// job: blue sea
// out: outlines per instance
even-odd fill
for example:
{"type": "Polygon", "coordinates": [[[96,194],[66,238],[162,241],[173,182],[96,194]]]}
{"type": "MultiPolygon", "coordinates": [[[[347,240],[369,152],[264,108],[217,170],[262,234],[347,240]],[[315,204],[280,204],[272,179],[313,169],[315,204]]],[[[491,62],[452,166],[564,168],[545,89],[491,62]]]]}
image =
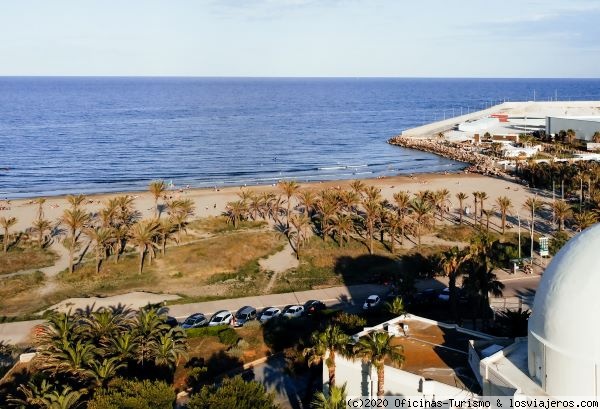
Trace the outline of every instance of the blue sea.
{"type": "Polygon", "coordinates": [[[230,185],[272,184],[285,177],[303,181],[363,178],[422,172],[457,171],[465,165],[429,154],[388,145],[386,141],[406,128],[479,109],[504,101],[534,100],[567,99],[600,100],[600,80],[530,79],[372,79],[173,78],[1,77],[0,85],[0,196],[10,198],[77,193],[144,190],[150,180],[163,179],[177,186],[208,187],[230,185]]]}

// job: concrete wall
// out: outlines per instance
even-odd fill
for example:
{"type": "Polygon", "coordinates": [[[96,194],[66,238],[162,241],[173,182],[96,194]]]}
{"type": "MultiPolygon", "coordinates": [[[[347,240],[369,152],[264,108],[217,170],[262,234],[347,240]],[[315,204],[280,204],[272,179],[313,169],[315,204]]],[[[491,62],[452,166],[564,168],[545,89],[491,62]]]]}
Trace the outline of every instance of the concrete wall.
{"type": "Polygon", "coordinates": [[[582,118],[569,118],[547,117],[546,122],[546,132],[550,134],[557,134],[562,130],[573,129],[576,133],[576,139],[583,139],[581,140],[591,141],[594,133],[600,130],[600,121],[587,120],[582,118]]]}

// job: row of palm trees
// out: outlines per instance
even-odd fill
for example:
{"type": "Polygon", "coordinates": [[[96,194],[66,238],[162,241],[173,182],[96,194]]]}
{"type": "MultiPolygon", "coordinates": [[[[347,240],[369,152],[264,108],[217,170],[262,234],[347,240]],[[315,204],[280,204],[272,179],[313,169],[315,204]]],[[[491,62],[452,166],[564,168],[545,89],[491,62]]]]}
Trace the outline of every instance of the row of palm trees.
{"type": "MultiPolygon", "coordinates": [[[[174,239],[178,244],[181,240],[181,233],[186,231],[187,220],[194,214],[194,203],[189,199],[181,199],[167,200],[163,206],[169,217],[162,217],[157,200],[165,190],[166,186],[161,180],[150,183],[149,190],[155,196],[155,217],[142,220],[140,212],[134,209],[134,198],[129,195],[122,195],[108,199],[103,208],[95,213],[87,212],[84,207],[86,199],[85,195],[70,195],[66,197],[69,205],[55,224],[44,218],[44,198],[35,199],[34,203],[38,206],[37,217],[33,224],[31,231],[37,236],[40,249],[46,244],[51,231],[65,234],[61,244],[68,250],[70,274],[74,271],[75,255],[83,246],[82,236],[86,236],[95,253],[95,272],[99,273],[102,262],[112,255],[116,264],[128,245],[136,249],[139,255],[138,273],[142,273],[146,257],[155,258],[158,249],[164,256],[168,241],[174,239]]],[[[10,244],[10,229],[18,222],[15,217],[1,217],[0,224],[4,231],[3,240],[3,251],[8,251],[10,244]]]]}
{"type": "Polygon", "coordinates": [[[186,357],[187,345],[185,334],[180,328],[172,328],[166,324],[166,317],[153,308],[143,309],[136,311],[120,306],[107,308],[79,310],[73,314],[53,313],[47,318],[47,322],[36,328],[34,342],[37,352],[34,364],[46,380],[57,380],[60,386],[47,382],[41,385],[34,382],[18,387],[19,395],[11,397],[11,403],[17,407],[38,407],[34,404],[41,399],[51,399],[52,393],[63,400],[90,395],[98,388],[105,388],[110,380],[118,376],[152,379],[167,379],[172,376],[177,363],[186,357]]]}

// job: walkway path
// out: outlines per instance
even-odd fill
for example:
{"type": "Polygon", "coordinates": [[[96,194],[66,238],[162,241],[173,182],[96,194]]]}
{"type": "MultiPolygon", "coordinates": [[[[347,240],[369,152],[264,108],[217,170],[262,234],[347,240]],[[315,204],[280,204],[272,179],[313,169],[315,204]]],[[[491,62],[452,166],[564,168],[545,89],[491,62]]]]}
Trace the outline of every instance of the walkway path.
{"type": "Polygon", "coordinates": [[[295,253],[288,242],[285,247],[280,251],[266,258],[259,260],[259,264],[262,269],[266,271],[271,271],[274,273],[271,277],[264,291],[265,295],[269,293],[274,285],[279,274],[288,270],[298,267],[299,261],[296,257],[295,253]]]}

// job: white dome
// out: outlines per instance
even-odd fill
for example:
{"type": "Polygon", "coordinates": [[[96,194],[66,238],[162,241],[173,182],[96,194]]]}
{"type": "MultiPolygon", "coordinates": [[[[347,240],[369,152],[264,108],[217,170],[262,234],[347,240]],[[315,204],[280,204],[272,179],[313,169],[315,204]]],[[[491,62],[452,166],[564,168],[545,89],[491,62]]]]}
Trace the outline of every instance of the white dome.
{"type": "Polygon", "coordinates": [[[555,257],[544,273],[536,293],[532,314],[529,321],[528,355],[529,373],[549,395],[555,396],[574,395],[597,395],[600,391],[600,223],[577,235],[567,243],[555,257]]]}

